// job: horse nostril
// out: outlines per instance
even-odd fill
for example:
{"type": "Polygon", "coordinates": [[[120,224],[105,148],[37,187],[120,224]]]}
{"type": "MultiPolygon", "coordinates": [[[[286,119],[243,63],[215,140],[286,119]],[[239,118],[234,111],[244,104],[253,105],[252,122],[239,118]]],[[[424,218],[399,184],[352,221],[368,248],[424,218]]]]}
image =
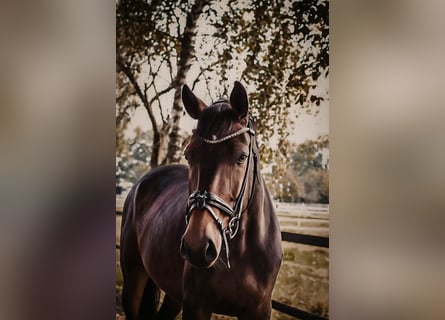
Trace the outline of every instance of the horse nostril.
{"type": "Polygon", "coordinates": [[[210,264],[212,262],[217,258],[217,251],[213,241],[209,240],[205,248],[205,258],[206,262],[210,264]]]}
{"type": "Polygon", "coordinates": [[[180,243],[180,254],[184,260],[197,267],[208,267],[215,261],[218,256],[218,253],[215,245],[212,240],[207,240],[204,246],[200,246],[199,248],[195,249],[183,238],[180,243]]]}

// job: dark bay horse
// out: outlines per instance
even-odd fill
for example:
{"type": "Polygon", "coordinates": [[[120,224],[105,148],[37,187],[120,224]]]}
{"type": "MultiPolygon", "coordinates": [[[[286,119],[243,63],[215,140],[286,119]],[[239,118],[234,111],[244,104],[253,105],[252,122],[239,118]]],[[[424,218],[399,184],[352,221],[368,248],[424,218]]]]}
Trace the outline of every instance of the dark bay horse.
{"type": "Polygon", "coordinates": [[[121,263],[124,279],[122,298],[127,320],[138,319],[174,319],[183,309],[183,319],[190,320],[210,319],[211,313],[224,314],[247,320],[271,319],[271,296],[282,258],[280,229],[270,196],[259,170],[258,153],[252,120],[248,113],[247,93],[241,83],[235,82],[229,101],[220,100],[208,107],[184,84],[182,91],[182,99],[187,113],[198,122],[190,142],[183,152],[190,166],[172,165],[160,167],[149,172],[135,184],[125,201],[121,236],[121,263]],[[161,288],[165,293],[163,304],[158,307],[161,288]]]}

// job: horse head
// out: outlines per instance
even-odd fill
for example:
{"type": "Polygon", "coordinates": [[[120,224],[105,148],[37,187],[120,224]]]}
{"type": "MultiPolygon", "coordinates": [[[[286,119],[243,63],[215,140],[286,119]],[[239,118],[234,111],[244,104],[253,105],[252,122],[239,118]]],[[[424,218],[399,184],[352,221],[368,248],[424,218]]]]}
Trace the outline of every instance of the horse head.
{"type": "Polygon", "coordinates": [[[248,100],[246,91],[240,82],[236,82],[229,100],[220,100],[207,107],[205,103],[194,95],[187,85],[183,85],[182,96],[183,103],[188,114],[198,122],[189,144],[185,149],[184,153],[189,165],[189,196],[186,216],[187,226],[181,240],[180,251],[184,259],[194,266],[210,268],[218,259],[224,244],[226,253],[228,267],[230,268],[228,240],[234,238],[238,231],[241,214],[248,205],[249,193],[247,185],[253,185],[252,167],[256,165],[254,157],[253,145],[254,133],[248,114],[248,100]]]}

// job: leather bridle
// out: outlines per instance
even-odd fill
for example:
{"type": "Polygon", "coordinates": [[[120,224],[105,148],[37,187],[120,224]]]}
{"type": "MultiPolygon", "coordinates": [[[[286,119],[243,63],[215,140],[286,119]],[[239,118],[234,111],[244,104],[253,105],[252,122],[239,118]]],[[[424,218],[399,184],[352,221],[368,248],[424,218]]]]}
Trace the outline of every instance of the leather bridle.
{"type": "Polygon", "coordinates": [[[254,193],[255,181],[257,174],[257,155],[253,148],[254,138],[255,133],[252,127],[252,119],[249,117],[248,126],[241,129],[235,132],[218,139],[214,135],[212,140],[205,139],[199,136],[200,139],[209,144],[217,144],[233,138],[245,133],[249,133],[249,153],[247,159],[247,165],[240,191],[233,208],[225,201],[215,194],[204,190],[196,190],[189,196],[187,205],[186,216],[186,224],[188,224],[190,216],[193,210],[207,210],[216,222],[221,233],[225,247],[227,262],[227,266],[230,270],[229,251],[227,236],[232,240],[237,234],[242,213],[249,207],[254,193]],[[252,160],[254,167],[252,185],[247,206],[244,210],[242,209],[244,196],[246,189],[250,167],[252,160]],[[213,208],[217,208],[223,213],[230,217],[227,227],[223,223],[214,212],[213,208]]]}

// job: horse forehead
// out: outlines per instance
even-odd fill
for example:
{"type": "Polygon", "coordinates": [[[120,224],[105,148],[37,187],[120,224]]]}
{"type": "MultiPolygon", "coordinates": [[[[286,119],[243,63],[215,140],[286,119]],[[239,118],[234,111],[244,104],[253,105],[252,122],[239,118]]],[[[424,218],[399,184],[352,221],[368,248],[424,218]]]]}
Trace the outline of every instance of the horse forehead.
{"type": "Polygon", "coordinates": [[[205,170],[209,171],[209,174],[219,171],[228,164],[228,160],[232,158],[234,153],[232,145],[233,144],[227,143],[223,145],[214,145],[202,144],[202,148],[198,149],[199,155],[199,160],[198,167],[205,171],[205,170]]]}
{"type": "Polygon", "coordinates": [[[219,103],[215,103],[208,107],[203,109],[203,111],[200,117],[200,120],[207,120],[210,118],[212,118],[233,117],[234,115],[232,108],[229,103],[223,102],[219,103]]]}
{"type": "Polygon", "coordinates": [[[205,134],[211,131],[216,132],[214,131],[222,132],[231,130],[234,125],[236,127],[237,122],[233,112],[229,104],[225,103],[213,105],[204,109],[198,121],[197,127],[197,131],[201,134],[205,134]]]}
{"type": "MultiPolygon", "coordinates": [[[[210,113],[211,116],[206,117],[204,112],[203,116],[199,119],[197,127],[194,131],[194,136],[198,136],[201,140],[205,139],[210,140],[217,140],[228,136],[242,129],[243,129],[244,125],[236,119],[234,119],[232,114],[223,112],[219,116],[219,113],[210,113]]],[[[244,134],[236,137],[226,140],[224,144],[217,143],[212,145],[222,145],[233,142],[239,140],[243,141],[244,134]]]]}

